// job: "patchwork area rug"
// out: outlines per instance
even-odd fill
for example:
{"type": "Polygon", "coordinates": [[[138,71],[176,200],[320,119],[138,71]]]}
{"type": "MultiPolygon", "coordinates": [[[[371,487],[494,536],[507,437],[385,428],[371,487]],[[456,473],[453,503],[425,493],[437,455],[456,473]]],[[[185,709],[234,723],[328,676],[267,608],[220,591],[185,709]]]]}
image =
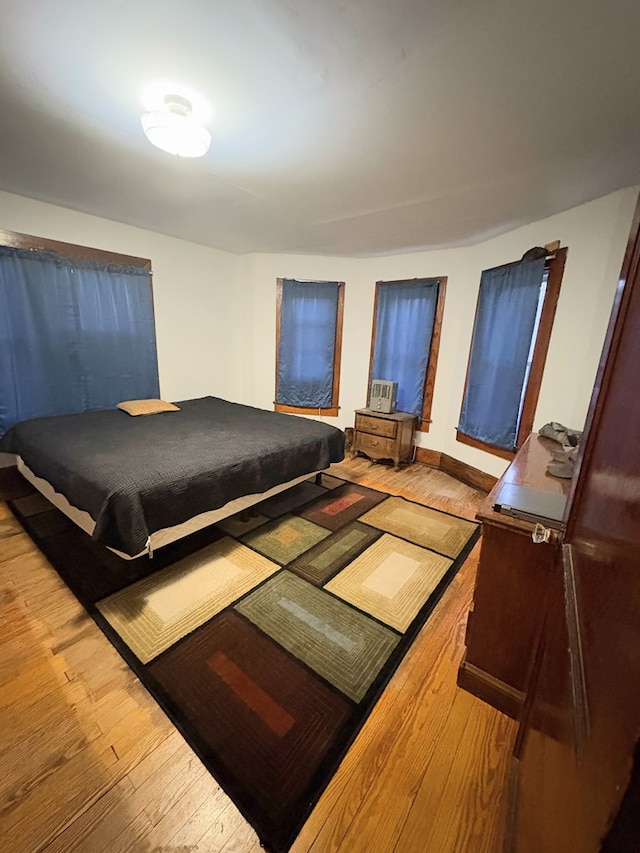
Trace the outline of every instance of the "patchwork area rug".
{"type": "Polygon", "coordinates": [[[320,483],[306,482],[253,508],[251,515],[236,516],[160,550],[154,557],[125,562],[96,544],[38,494],[11,501],[15,515],[256,830],[265,848],[276,853],[288,850],[413,639],[420,630],[480,534],[476,523],[323,474],[320,483]]]}

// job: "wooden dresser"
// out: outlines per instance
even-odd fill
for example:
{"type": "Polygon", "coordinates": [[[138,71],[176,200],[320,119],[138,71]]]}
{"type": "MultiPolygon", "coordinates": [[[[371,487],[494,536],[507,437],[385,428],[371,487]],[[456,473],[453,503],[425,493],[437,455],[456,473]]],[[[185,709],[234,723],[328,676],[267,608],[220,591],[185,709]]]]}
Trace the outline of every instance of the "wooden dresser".
{"type": "Polygon", "coordinates": [[[393,459],[395,470],[398,470],[401,462],[411,462],[413,454],[413,436],[417,418],[412,414],[398,412],[389,414],[372,411],[368,409],[360,409],[355,411],[355,421],[353,447],[353,457],[362,452],[374,461],[381,459],[393,459]]]}
{"type": "Polygon", "coordinates": [[[539,491],[568,494],[571,481],[556,478],[546,473],[546,467],[551,458],[551,451],[561,449],[558,443],[534,433],[526,441],[503,476],[489,494],[475,517],[482,522],[482,541],[472,608],[468,617],[465,654],[458,675],[458,684],[504,713],[516,718],[522,704],[527,681],[527,672],[539,627],[547,576],[556,562],[561,560],[561,547],[554,536],[552,542],[536,544],[531,540],[535,524],[496,512],[493,508],[504,484],[522,485],[539,491]]]}
{"type": "Polygon", "coordinates": [[[630,853],[640,851],[640,579],[640,453],[637,446],[640,427],[640,395],[636,392],[640,333],[640,202],[636,211],[581,443],[563,537],[563,565],[550,573],[538,643],[531,648],[527,699],[513,750],[508,791],[506,853],[572,853],[576,851],[630,853]]]}

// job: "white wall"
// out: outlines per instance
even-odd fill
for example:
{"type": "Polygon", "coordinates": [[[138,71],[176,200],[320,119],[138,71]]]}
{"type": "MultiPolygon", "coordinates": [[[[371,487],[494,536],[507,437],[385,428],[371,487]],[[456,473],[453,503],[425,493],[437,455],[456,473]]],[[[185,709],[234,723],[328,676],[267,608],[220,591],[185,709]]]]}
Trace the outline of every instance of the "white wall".
{"type": "Polygon", "coordinates": [[[375,282],[402,278],[448,276],[447,292],[430,432],[419,435],[418,444],[444,452],[488,473],[500,476],[507,464],[504,460],[455,441],[481,270],[519,259],[527,249],[559,239],[569,250],[535,421],[534,429],[553,419],[580,430],[585,419],[638,192],[631,187],[475,246],[465,248],[363,259],[270,255],[254,255],[243,259],[241,276],[247,302],[252,305],[245,371],[253,383],[246,386],[247,401],[266,408],[272,404],[274,391],[276,278],[280,276],[304,279],[345,280],[346,286],[339,418],[329,420],[343,427],[353,424],[353,409],[365,406],[375,282]]]}
{"type": "Polygon", "coordinates": [[[583,426],[638,192],[629,188],[472,247],[365,259],[263,254],[237,256],[136,228],[5,193],[0,193],[0,227],[11,230],[152,259],[161,389],[162,397],[179,400],[210,394],[270,409],[274,398],[276,281],[278,277],[346,281],[339,418],[328,420],[342,427],[353,425],[353,410],[365,406],[375,281],[417,277],[448,276],[447,292],[430,432],[419,435],[418,444],[444,452],[491,474],[502,474],[506,461],[455,441],[481,270],[517,259],[529,248],[558,239],[569,251],[534,428],[554,419],[578,429],[583,426]]]}
{"type": "Polygon", "coordinates": [[[237,387],[243,383],[241,353],[245,335],[237,333],[243,322],[239,286],[240,259],[234,255],[108,220],[14,195],[0,192],[0,228],[32,235],[152,259],[153,284],[161,393],[165,399],[176,400],[212,395],[233,399],[237,387]]]}

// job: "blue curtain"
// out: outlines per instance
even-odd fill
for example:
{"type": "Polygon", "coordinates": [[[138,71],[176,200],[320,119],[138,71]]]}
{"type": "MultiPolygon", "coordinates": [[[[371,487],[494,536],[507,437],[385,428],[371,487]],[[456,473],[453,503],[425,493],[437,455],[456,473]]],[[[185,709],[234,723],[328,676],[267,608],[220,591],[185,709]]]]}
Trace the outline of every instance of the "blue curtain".
{"type": "Polygon", "coordinates": [[[462,433],[490,445],[507,450],[515,449],[522,393],[545,265],[545,259],[530,262],[520,262],[484,271],[482,275],[469,362],[467,382],[458,429],[462,433]]]}
{"type": "Polygon", "coordinates": [[[276,398],[277,404],[301,407],[328,408],[332,406],[333,378],[339,284],[335,282],[303,282],[285,279],[282,285],[282,295],[280,311],[280,337],[279,341],[276,398]]]}
{"type": "Polygon", "coordinates": [[[123,399],[159,397],[159,386],[152,296],[149,272],[145,269],[71,260],[52,253],[0,247],[0,436],[17,421],[39,416],[111,408],[123,399]]]}
{"type": "Polygon", "coordinates": [[[438,295],[438,279],[383,283],[378,284],[374,353],[372,362],[371,379],[396,381],[398,385],[397,410],[420,416],[422,412],[426,374],[429,359],[438,295]]]}

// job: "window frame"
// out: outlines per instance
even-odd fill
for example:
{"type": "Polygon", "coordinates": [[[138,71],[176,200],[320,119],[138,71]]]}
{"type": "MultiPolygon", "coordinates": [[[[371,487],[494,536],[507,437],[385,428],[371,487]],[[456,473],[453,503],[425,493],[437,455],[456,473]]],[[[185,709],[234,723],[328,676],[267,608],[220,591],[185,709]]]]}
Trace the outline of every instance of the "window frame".
{"type": "Polygon", "coordinates": [[[42,251],[57,254],[70,259],[83,260],[90,260],[104,263],[106,265],[110,263],[126,266],[138,267],[147,271],[149,276],[148,283],[151,295],[151,304],[153,325],[156,332],[156,348],[157,346],[157,334],[153,285],[153,278],[152,263],[150,259],[113,252],[109,251],[26,234],[0,228],[0,245],[16,249],[25,249],[36,252],[42,251]]]}
{"type": "MultiPolygon", "coordinates": [[[[153,280],[152,263],[150,259],[105,250],[73,243],[69,243],[0,228],[0,245],[3,249],[20,250],[32,257],[45,256],[44,260],[55,261],[56,257],[70,263],[79,265],[83,262],[92,262],[99,266],[101,273],[114,273],[113,267],[126,267],[140,270],[141,274],[136,273],[136,288],[143,288],[148,295],[150,312],[149,317],[152,329],[153,341],[153,375],[154,385],[159,386],[159,370],[155,306],[153,290],[153,280]]],[[[80,408],[76,411],[87,411],[87,408],[80,408]]],[[[13,343],[14,339],[10,337],[9,342],[13,343]]]]}
{"type": "Polygon", "coordinates": [[[84,246],[25,234],[8,230],[0,229],[0,245],[15,249],[26,249],[37,252],[42,251],[55,253],[67,258],[81,260],[94,260],[107,264],[111,263],[139,267],[147,270],[152,278],[151,260],[84,246]]]}
{"type": "Polygon", "coordinates": [[[435,311],[433,328],[423,391],[423,404],[416,428],[417,432],[429,432],[432,421],[431,416],[441,336],[447,282],[448,276],[421,276],[410,279],[392,280],[381,280],[376,282],[368,376],[366,399],[369,400],[372,378],[372,370],[376,339],[377,323],[378,299],[381,285],[396,285],[424,281],[438,281],[438,294],[435,311]]]}
{"type": "MultiPolygon", "coordinates": [[[[549,252],[546,259],[547,283],[529,374],[527,381],[515,448],[511,451],[491,445],[469,436],[456,429],[456,441],[511,461],[532,431],[552,330],[564,272],[568,248],[562,247],[549,252]]],[[[471,356],[471,340],[470,342],[462,401],[465,400],[469,380],[469,371],[471,356]]],[[[478,292],[473,330],[475,330],[480,300],[480,292],[478,292]]]]}
{"type": "MultiPolygon", "coordinates": [[[[315,415],[329,417],[337,417],[339,413],[339,399],[343,326],[344,297],[345,281],[338,281],[338,296],[336,308],[336,323],[334,353],[332,392],[331,407],[302,407],[280,404],[274,400],[274,411],[283,413],[294,414],[315,415]]],[[[282,277],[277,277],[276,304],[276,342],[275,365],[275,388],[277,396],[277,380],[279,369],[279,362],[281,323],[281,312],[284,280],[292,280],[302,283],[330,283],[326,280],[304,279],[294,279],[282,277]]]]}

